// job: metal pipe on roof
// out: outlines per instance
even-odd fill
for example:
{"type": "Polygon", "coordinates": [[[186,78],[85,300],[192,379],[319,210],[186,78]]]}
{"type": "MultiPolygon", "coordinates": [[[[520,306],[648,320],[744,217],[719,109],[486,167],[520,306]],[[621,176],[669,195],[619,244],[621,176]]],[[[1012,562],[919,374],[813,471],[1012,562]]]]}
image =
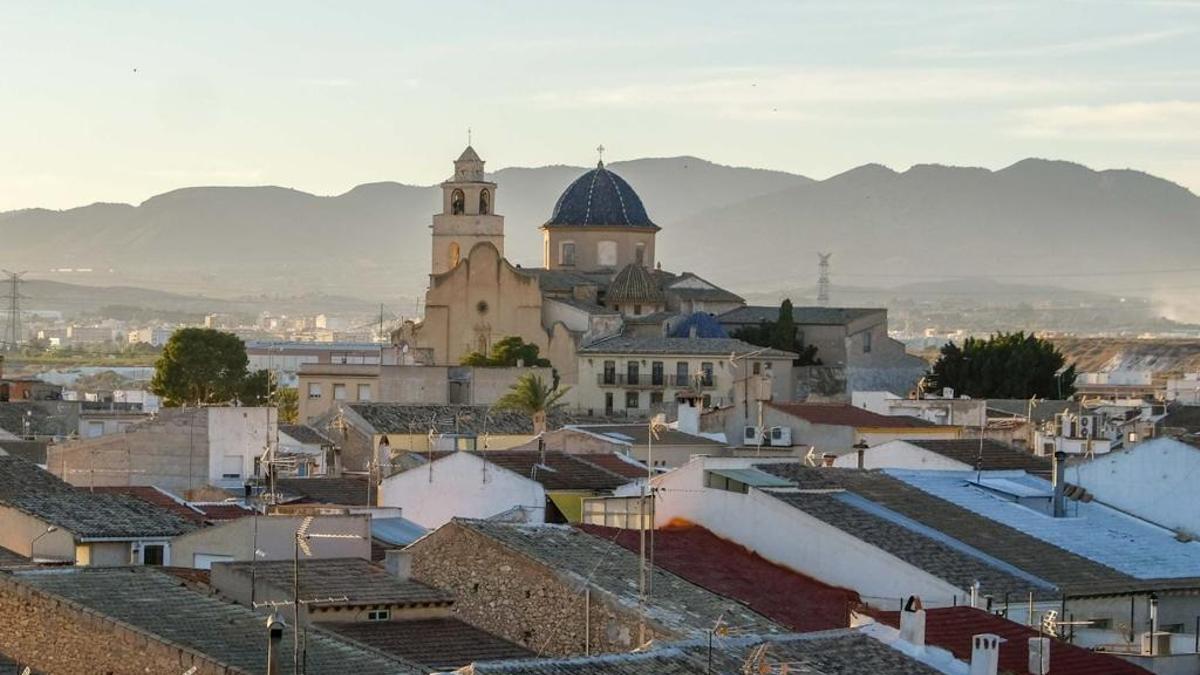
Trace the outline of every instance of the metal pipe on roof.
{"type": "Polygon", "coordinates": [[[1066,453],[1060,450],[1054,453],[1054,475],[1053,512],[1054,518],[1062,518],[1066,516],[1065,507],[1065,465],[1066,453]]]}

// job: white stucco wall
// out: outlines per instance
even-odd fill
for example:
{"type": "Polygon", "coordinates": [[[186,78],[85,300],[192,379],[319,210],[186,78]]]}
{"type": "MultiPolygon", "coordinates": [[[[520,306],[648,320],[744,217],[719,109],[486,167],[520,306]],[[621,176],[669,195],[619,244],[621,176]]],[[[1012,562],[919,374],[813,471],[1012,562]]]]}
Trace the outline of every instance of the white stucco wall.
{"type": "Polygon", "coordinates": [[[774,497],[752,488],[748,495],[704,487],[704,469],[742,467],[768,462],[764,459],[702,458],[656,479],[655,483],[662,497],[657,503],[655,523],[658,528],[677,518],[701,525],[721,537],[735,542],[776,563],[829,584],[854,590],[868,603],[895,606],[889,602],[917,593],[928,606],[951,605],[956,594],[961,602],[965,591],[780,501],[774,497]]]}
{"type": "Polygon", "coordinates": [[[268,437],[274,439],[274,427],[277,423],[277,415],[271,407],[214,407],[207,409],[209,450],[208,457],[208,479],[211,485],[226,488],[240,488],[253,471],[253,458],[261,455],[265,450],[268,437]],[[223,477],[227,455],[241,457],[239,477],[227,479],[223,477]]]}
{"type": "Polygon", "coordinates": [[[531,522],[543,523],[546,497],[542,484],[487,462],[470,453],[460,452],[445,457],[430,464],[385,478],[380,488],[380,506],[400,507],[405,517],[429,529],[434,529],[448,522],[454,517],[487,518],[518,506],[529,507],[531,522]]]}
{"type": "Polygon", "coordinates": [[[1195,493],[1195,481],[1200,475],[1200,449],[1169,438],[1159,438],[1142,443],[1129,449],[1098,456],[1091,460],[1077,463],[1070,460],[1065,472],[1068,482],[1079,484],[1095,495],[1096,500],[1172,529],[1182,529],[1194,534],[1200,534],[1200,502],[1195,493]]]}
{"type": "MultiPolygon", "coordinates": [[[[865,449],[863,458],[864,462],[863,469],[888,468],[919,469],[930,470],[951,470],[955,471],[970,470],[975,467],[954,460],[902,440],[894,440],[865,449]]],[[[858,467],[858,453],[854,451],[837,457],[834,462],[834,467],[854,468],[858,467]]]]}

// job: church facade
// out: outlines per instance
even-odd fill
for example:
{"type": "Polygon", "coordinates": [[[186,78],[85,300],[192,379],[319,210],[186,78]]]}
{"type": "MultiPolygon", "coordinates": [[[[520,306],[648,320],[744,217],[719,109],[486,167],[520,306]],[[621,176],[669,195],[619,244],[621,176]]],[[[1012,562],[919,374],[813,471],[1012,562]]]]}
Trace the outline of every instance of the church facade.
{"type": "MultiPolygon", "coordinates": [[[[543,236],[543,267],[522,268],[509,263],[504,254],[504,218],[498,212],[498,185],[486,179],[483,159],[469,146],[454,163],[454,175],[442,184],[442,212],[433,216],[430,273],[423,321],[406,323],[393,337],[412,364],[455,365],[474,352],[488,353],[495,343],[511,335],[538,346],[542,355],[550,360],[563,385],[576,385],[582,369],[589,381],[571,399],[595,391],[601,402],[574,400],[575,406],[607,408],[596,388],[605,385],[586,355],[587,348],[617,338],[634,338],[649,351],[680,348],[699,338],[722,338],[747,352],[757,348],[729,338],[716,322],[687,321],[694,314],[716,315],[745,305],[743,299],[695,275],[667,273],[656,261],[656,236],[661,228],[651,220],[634,188],[600,162],[569,185],[556,202],[547,221],[540,226],[543,236]]],[[[637,399],[647,404],[629,414],[649,412],[652,396],[637,399]]],[[[642,385],[623,379],[621,384],[636,388],[642,385]]],[[[634,400],[622,393],[621,402],[634,400]]],[[[652,402],[662,405],[661,395],[652,402]]]]}

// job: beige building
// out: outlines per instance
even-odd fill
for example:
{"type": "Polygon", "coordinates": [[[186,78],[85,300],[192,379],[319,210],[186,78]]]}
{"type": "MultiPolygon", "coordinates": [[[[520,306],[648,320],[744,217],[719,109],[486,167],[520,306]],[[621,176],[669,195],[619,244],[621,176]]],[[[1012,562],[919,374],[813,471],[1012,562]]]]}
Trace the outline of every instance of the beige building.
{"type": "Polygon", "coordinates": [[[773,400],[789,400],[793,353],[761,348],[739,340],[723,339],[615,337],[593,343],[579,351],[579,378],[572,392],[575,407],[581,414],[626,417],[645,417],[660,412],[674,413],[673,404],[679,394],[699,391],[705,408],[734,404],[736,385],[756,375],[768,376],[773,400]]]}
{"type": "MultiPolygon", "coordinates": [[[[213,563],[257,560],[261,562],[274,561],[289,561],[293,559],[296,533],[307,517],[299,515],[253,515],[191,532],[175,538],[172,543],[173,561],[174,566],[211,570],[213,563]]],[[[370,529],[370,515],[314,515],[309,524],[309,532],[340,535],[336,538],[328,537],[310,539],[308,543],[312,559],[343,558],[360,558],[369,561],[371,552],[370,529]]]]}

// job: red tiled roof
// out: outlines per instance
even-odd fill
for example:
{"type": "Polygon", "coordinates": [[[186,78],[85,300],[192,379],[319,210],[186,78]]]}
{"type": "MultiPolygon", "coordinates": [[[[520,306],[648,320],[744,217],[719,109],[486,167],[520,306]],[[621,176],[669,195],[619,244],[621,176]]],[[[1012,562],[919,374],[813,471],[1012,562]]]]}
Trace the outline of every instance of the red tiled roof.
{"type": "Polygon", "coordinates": [[[195,504],[194,506],[202,511],[207,522],[221,522],[233,520],[252,515],[252,511],[239,504],[233,504],[195,504]]]}
{"type": "MultiPolygon", "coordinates": [[[[854,591],[830,586],[771,562],[739,545],[720,538],[702,527],[686,524],[655,531],[653,552],[655,565],[714,593],[740,601],[763,616],[799,632],[848,627],[850,610],[860,604],[859,596],[854,591]]],[[[635,553],[639,548],[639,531],[626,530],[619,533],[613,528],[585,525],[580,529],[613,541],[635,553]]]]}
{"type": "Polygon", "coordinates": [[[861,427],[907,428],[935,428],[940,426],[919,418],[907,416],[885,416],[847,404],[774,403],[769,401],[768,406],[786,414],[803,419],[814,424],[819,424],[861,427]]]}
{"type": "Polygon", "coordinates": [[[633,458],[626,459],[614,453],[588,453],[572,455],[577,459],[629,479],[647,478],[647,467],[633,458]]]}
{"type": "MultiPolygon", "coordinates": [[[[926,610],[926,643],[947,649],[957,658],[969,662],[971,654],[971,636],[983,633],[995,634],[1005,639],[1000,648],[1000,672],[1028,673],[1028,638],[1040,636],[1038,631],[976,608],[961,606],[926,610]]],[[[1112,655],[1095,652],[1057,640],[1051,640],[1049,675],[1146,675],[1149,671],[1112,655]]],[[[896,628],[899,623],[899,612],[878,612],[876,618],[896,628]]]]}

